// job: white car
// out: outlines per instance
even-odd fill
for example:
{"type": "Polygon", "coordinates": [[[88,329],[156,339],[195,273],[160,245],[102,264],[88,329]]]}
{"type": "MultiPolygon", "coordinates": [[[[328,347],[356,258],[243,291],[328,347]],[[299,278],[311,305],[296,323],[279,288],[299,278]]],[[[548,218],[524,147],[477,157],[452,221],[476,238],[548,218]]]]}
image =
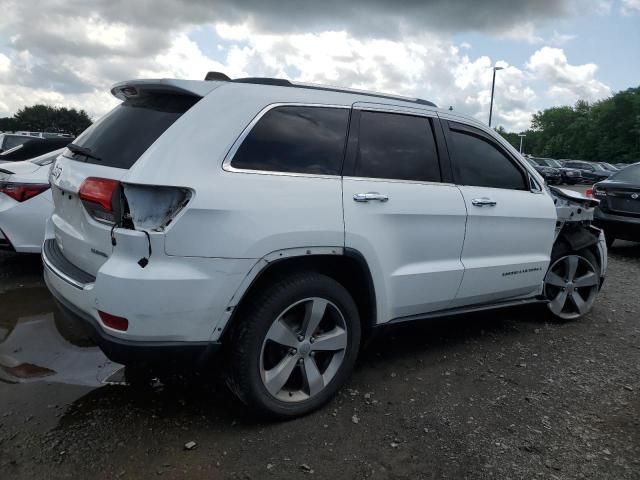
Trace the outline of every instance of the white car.
{"type": "Polygon", "coordinates": [[[507,306],[547,302],[552,313],[563,319],[579,318],[591,309],[606,272],[606,246],[601,231],[589,225],[596,201],[544,188],[542,178],[505,140],[480,122],[436,107],[428,101],[259,78],[233,80],[214,72],[206,81],[138,80],[115,84],[111,93],[124,101],[70,144],[53,166],[50,177],[55,208],[48,223],[43,250],[46,283],[65,311],[92,326],[98,343],[111,359],[129,366],[204,359],[208,352],[223,347],[228,384],[243,402],[260,412],[284,419],[304,414],[325,403],[349,378],[363,338],[384,325],[507,306]]]}
{"type": "Polygon", "coordinates": [[[9,250],[22,253],[40,253],[44,237],[45,225],[53,210],[53,205],[49,183],[49,171],[54,160],[63,151],[60,149],[29,160],[0,165],[0,249],[9,250]]]}

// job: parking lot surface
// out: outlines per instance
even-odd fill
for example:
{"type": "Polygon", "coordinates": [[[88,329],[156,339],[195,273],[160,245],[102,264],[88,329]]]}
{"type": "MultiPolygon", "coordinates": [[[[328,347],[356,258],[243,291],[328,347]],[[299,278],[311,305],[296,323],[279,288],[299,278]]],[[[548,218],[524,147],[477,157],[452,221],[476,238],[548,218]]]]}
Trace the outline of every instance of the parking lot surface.
{"type": "Polygon", "coordinates": [[[583,321],[550,324],[543,308],[514,309],[404,326],[387,330],[364,350],[349,387],[326,407],[304,418],[284,423],[266,423],[251,417],[215,379],[181,379],[143,389],[126,386],[120,366],[108,361],[84,336],[83,331],[60,316],[42,282],[39,257],[0,254],[0,478],[226,478],[237,479],[266,478],[585,478],[640,479],[640,245],[620,242],[610,250],[609,274],[593,311],[583,321]]]}

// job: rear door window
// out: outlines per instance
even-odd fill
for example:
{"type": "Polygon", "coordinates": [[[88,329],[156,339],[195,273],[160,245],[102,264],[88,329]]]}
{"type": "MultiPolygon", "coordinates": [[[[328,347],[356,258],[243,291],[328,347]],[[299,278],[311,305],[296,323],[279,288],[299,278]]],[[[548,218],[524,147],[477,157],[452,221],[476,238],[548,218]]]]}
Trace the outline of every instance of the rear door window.
{"type": "Polygon", "coordinates": [[[87,149],[91,155],[73,154],[72,158],[80,161],[118,168],[129,169],[139,158],[169,127],[198,101],[200,97],[170,94],[155,94],[127,99],[91,126],[72,143],[87,149]]]}
{"type": "Polygon", "coordinates": [[[441,175],[436,145],[430,119],[424,117],[401,114],[381,112],[361,111],[358,140],[358,150],[354,175],[359,177],[434,182],[441,182],[441,175]]]}
{"type": "Polygon", "coordinates": [[[350,110],[346,108],[303,106],[280,106],[272,109],[262,116],[243,141],[233,158],[231,166],[237,169],[294,173],[330,175],[340,175],[342,166],[350,110]]]}

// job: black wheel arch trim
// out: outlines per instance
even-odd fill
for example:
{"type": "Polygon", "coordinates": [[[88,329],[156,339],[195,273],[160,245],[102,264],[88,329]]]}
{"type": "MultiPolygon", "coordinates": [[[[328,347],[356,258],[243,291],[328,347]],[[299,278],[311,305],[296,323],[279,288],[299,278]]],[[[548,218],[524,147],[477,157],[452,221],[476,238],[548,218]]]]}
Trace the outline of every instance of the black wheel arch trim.
{"type": "MultiPolygon", "coordinates": [[[[332,255],[324,253],[313,253],[302,255],[288,256],[272,260],[263,264],[235,302],[226,309],[230,313],[227,320],[222,326],[218,326],[218,333],[217,337],[222,343],[236,320],[237,315],[246,299],[259,282],[264,279],[266,275],[273,271],[273,268],[286,262],[300,261],[317,259],[320,257],[346,257],[355,262],[365,275],[367,282],[366,289],[369,303],[371,310],[371,315],[369,319],[362,319],[363,335],[367,330],[371,330],[377,325],[377,298],[372,274],[368,264],[363,254],[356,249],[348,247],[342,249],[342,254],[332,255]]],[[[258,261],[256,265],[262,263],[258,261]]]]}

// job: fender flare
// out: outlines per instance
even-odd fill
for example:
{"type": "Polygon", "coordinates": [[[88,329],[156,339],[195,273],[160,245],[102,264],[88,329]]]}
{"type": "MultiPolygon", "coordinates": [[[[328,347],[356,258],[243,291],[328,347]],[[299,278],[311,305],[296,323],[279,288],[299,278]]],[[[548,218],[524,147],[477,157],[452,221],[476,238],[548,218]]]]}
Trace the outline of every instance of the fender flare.
{"type": "Polygon", "coordinates": [[[377,321],[377,308],[375,287],[370,269],[363,255],[356,250],[342,247],[300,247],[274,251],[259,259],[253,266],[242,281],[229,301],[222,316],[214,327],[210,340],[219,341],[232,321],[234,313],[246,295],[259,280],[275,263],[294,258],[326,256],[340,256],[347,257],[355,262],[367,278],[367,284],[368,300],[371,310],[371,316],[365,328],[373,327],[377,321]]]}

